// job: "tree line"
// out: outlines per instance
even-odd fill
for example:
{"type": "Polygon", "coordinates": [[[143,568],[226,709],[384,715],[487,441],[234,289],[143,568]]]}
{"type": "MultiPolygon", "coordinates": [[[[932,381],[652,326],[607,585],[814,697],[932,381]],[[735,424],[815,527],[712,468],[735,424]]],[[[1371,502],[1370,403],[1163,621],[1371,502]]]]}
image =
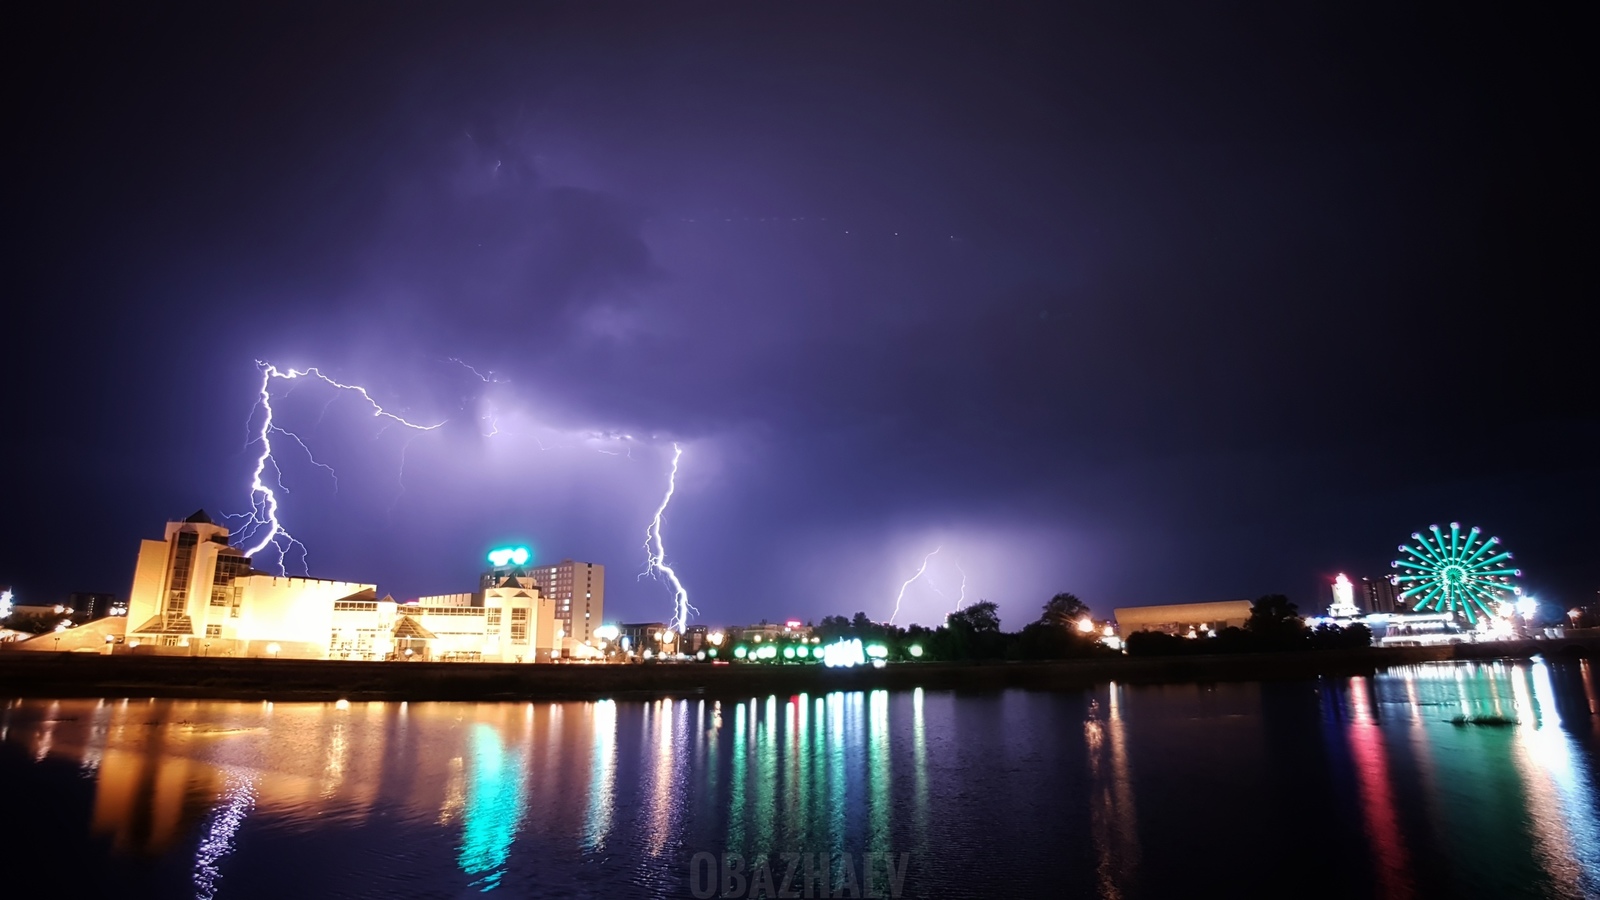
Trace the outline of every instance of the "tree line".
{"type": "MultiPolygon", "coordinates": [[[[1100,627],[1084,628],[1081,623],[1094,621],[1088,606],[1074,594],[1062,592],[1046,601],[1038,618],[1014,632],[1003,631],[996,602],[979,601],[950,614],[943,625],[932,629],[923,625],[897,626],[873,621],[863,612],[825,617],[813,629],[826,642],[852,638],[886,647],[892,660],[1048,660],[1120,655],[1104,644],[1100,627]],[[912,655],[912,646],[921,649],[920,657],[912,655]]],[[[1365,625],[1307,627],[1295,604],[1282,594],[1259,597],[1243,627],[1229,627],[1208,635],[1191,638],[1155,632],[1139,632],[1122,636],[1129,656],[1156,656],[1358,648],[1370,646],[1371,632],[1365,625]]]]}

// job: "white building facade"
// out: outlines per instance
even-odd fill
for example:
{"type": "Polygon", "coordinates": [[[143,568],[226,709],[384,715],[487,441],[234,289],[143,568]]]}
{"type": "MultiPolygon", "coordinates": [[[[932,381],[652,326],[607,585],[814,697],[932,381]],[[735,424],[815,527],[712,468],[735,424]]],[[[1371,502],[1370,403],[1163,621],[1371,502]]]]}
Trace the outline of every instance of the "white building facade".
{"type": "Polygon", "coordinates": [[[487,578],[480,593],[444,595],[403,604],[379,595],[374,584],[279,576],[253,570],[248,557],[228,543],[228,531],[200,511],[180,522],[168,522],[164,540],[141,542],[123,640],[110,651],[143,654],[305,659],[547,662],[560,655],[560,628],[553,599],[543,595],[529,572],[513,570],[487,578]]]}

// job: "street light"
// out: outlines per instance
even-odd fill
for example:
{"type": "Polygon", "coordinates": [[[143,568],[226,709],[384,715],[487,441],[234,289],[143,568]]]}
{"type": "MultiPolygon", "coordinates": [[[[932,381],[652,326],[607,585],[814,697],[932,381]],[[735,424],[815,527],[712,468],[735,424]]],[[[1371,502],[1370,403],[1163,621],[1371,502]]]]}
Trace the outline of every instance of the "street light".
{"type": "Polygon", "coordinates": [[[278,643],[269,643],[266,650],[275,660],[280,652],[281,649],[278,643]]]}

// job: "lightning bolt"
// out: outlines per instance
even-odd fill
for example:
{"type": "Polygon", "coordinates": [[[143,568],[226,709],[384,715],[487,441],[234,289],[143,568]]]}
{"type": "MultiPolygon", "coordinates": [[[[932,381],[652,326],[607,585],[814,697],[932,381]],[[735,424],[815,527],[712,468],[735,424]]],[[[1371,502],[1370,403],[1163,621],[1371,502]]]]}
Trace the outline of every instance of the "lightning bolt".
{"type": "Polygon", "coordinates": [[[965,603],[965,594],[967,586],[967,578],[964,570],[960,567],[958,561],[954,564],[961,575],[960,591],[957,602],[953,611],[958,612],[962,609],[965,603]]]}
{"type": "Polygon", "coordinates": [[[915,574],[904,582],[896,598],[894,610],[889,620],[889,624],[893,624],[895,619],[898,615],[905,591],[909,586],[924,574],[932,557],[941,551],[942,547],[937,547],[934,551],[927,554],[915,574]]]}
{"type": "Polygon", "coordinates": [[[321,373],[317,368],[280,370],[274,365],[258,360],[257,365],[262,374],[262,382],[250,418],[254,419],[256,407],[264,411],[261,427],[247,446],[259,442],[261,450],[252,473],[249,512],[227,516],[246,520],[235,537],[245,548],[246,555],[253,557],[270,546],[278,551],[280,573],[286,574],[286,556],[291,549],[299,548],[302,568],[306,566],[307,548],[284,527],[279,517],[280,505],[279,492],[290,493],[282,482],[282,472],[274,455],[273,434],[287,435],[296,441],[316,465],[329,471],[337,480],[332,468],[316,460],[303,440],[296,434],[276,425],[271,393],[273,378],[294,381],[301,378],[313,377],[339,390],[357,393],[373,408],[373,416],[388,419],[386,426],[396,423],[416,431],[431,431],[445,424],[420,425],[386,410],[361,386],[341,383],[321,373]],[[264,476],[269,464],[274,472],[275,489],[264,476]]]}
{"type": "Polygon", "coordinates": [[[665,495],[647,529],[645,545],[647,556],[646,574],[660,573],[666,576],[674,591],[674,612],[670,625],[671,629],[681,635],[685,632],[689,616],[698,612],[688,601],[688,593],[673,568],[666,563],[662,534],[663,517],[675,492],[675,481],[682,452],[681,446],[674,441],[673,448],[674,452],[665,495]]]}
{"type": "Polygon", "coordinates": [[[451,357],[446,361],[456,363],[469,371],[485,383],[500,383],[503,379],[491,377],[495,374],[491,370],[487,376],[478,370],[473,366],[458,358],[451,357]]]}

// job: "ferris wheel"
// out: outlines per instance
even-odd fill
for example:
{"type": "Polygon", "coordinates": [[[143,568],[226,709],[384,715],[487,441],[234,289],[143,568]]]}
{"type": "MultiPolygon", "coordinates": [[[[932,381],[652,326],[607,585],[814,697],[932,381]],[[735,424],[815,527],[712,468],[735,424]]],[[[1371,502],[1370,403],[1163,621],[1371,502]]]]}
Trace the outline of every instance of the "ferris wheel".
{"type": "Polygon", "coordinates": [[[1496,613],[1491,605],[1522,592],[1509,579],[1522,575],[1520,570],[1509,566],[1512,555],[1509,551],[1493,552],[1501,541],[1495,536],[1479,542],[1480,529],[1474,526],[1463,537],[1459,523],[1451,522],[1447,538],[1438,525],[1430,526],[1428,535],[1414,532],[1411,536],[1417,545],[1400,544],[1398,549],[1407,557],[1393,561],[1390,566],[1401,571],[1390,579],[1402,589],[1398,597],[1401,602],[1414,602],[1413,610],[1431,609],[1444,612],[1462,611],[1469,624],[1477,624],[1478,613],[1491,617],[1496,613]]]}

